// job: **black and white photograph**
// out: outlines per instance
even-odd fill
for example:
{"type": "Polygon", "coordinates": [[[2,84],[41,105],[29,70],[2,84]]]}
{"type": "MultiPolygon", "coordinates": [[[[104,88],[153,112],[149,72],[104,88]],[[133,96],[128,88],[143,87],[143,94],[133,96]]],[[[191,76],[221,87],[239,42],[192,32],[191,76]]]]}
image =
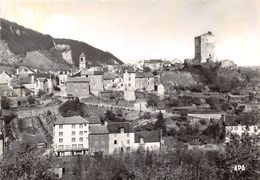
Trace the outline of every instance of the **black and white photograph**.
{"type": "Polygon", "coordinates": [[[260,0],[0,0],[0,180],[260,180],[260,0]]]}

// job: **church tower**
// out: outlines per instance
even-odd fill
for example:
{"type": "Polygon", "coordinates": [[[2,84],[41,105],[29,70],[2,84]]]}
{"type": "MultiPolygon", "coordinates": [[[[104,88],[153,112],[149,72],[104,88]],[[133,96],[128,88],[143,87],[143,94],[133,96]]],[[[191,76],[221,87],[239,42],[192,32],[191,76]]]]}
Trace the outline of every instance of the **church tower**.
{"type": "Polygon", "coordinates": [[[82,69],[86,69],[86,58],[84,53],[81,53],[80,57],[79,55],[79,69],[82,70],[82,69]]]}

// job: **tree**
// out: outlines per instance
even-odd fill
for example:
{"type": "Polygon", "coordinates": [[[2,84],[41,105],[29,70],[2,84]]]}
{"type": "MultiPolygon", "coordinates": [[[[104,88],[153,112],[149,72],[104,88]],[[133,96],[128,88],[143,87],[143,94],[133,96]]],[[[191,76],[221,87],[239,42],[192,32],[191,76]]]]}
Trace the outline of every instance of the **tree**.
{"type": "Polygon", "coordinates": [[[2,161],[0,161],[0,179],[18,179],[20,178],[34,180],[40,180],[51,179],[52,175],[50,170],[53,166],[53,162],[52,155],[43,155],[43,152],[35,147],[29,146],[28,144],[18,143],[18,145],[12,149],[8,150],[4,155],[2,161]]]}
{"type": "Polygon", "coordinates": [[[255,135],[250,135],[248,131],[249,130],[245,130],[241,137],[235,134],[231,134],[230,139],[230,141],[226,143],[225,150],[218,158],[217,163],[220,179],[225,179],[229,178],[234,179],[251,179],[256,180],[260,178],[258,173],[260,166],[260,158],[259,160],[260,155],[259,148],[257,144],[259,143],[259,136],[255,135]],[[244,168],[245,169],[240,169],[240,171],[236,171],[236,166],[243,166],[244,168]]]}
{"type": "Polygon", "coordinates": [[[29,96],[28,99],[27,99],[30,105],[35,103],[36,100],[35,97],[31,96],[29,96]]]}
{"type": "Polygon", "coordinates": [[[5,97],[2,97],[1,100],[1,104],[2,108],[7,110],[10,109],[10,100],[5,97]]]}
{"type": "Polygon", "coordinates": [[[158,105],[157,104],[159,103],[159,97],[157,95],[150,93],[147,98],[147,103],[148,107],[152,107],[150,106],[154,107],[158,105]]]}

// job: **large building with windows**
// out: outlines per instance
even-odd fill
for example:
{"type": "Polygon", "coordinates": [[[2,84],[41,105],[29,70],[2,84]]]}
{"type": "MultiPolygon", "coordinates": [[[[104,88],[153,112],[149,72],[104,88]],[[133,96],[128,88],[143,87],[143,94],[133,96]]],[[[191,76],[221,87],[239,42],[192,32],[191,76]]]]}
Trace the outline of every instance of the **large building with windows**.
{"type": "Polygon", "coordinates": [[[88,138],[89,136],[89,122],[85,119],[79,116],[74,116],[72,117],[57,117],[57,119],[54,125],[53,143],[55,151],[55,153],[56,151],[58,156],[63,156],[81,154],[81,155],[86,154],[88,154],[89,146],[88,138]]]}
{"type": "Polygon", "coordinates": [[[134,140],[135,140],[134,136],[134,132],[131,128],[130,123],[126,122],[111,122],[107,123],[107,128],[109,132],[109,154],[111,154],[121,152],[129,152],[133,149],[130,148],[134,147],[134,140]]]}

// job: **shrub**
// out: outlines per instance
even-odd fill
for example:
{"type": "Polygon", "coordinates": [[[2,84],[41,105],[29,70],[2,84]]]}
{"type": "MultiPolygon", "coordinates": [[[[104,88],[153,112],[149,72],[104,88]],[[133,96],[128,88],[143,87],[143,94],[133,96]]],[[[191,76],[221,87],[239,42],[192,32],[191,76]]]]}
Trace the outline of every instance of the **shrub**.
{"type": "Polygon", "coordinates": [[[2,109],[4,109],[9,110],[10,108],[10,100],[5,97],[2,97],[1,100],[1,105],[2,109]]]}
{"type": "Polygon", "coordinates": [[[31,96],[29,96],[28,99],[27,99],[30,105],[35,103],[36,100],[35,97],[31,96]]]}

